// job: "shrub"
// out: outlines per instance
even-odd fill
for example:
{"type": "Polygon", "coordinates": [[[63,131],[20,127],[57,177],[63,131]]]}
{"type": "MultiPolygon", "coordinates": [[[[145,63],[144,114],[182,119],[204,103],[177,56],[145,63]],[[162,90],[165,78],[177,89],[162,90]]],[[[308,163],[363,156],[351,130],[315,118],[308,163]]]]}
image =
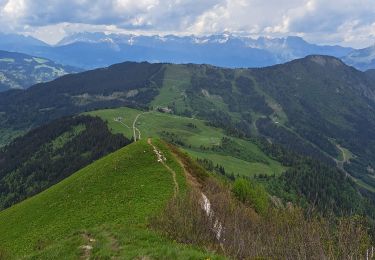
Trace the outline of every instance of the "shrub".
{"type": "Polygon", "coordinates": [[[267,211],[269,207],[269,198],[268,194],[263,186],[253,181],[248,180],[241,178],[237,178],[234,183],[232,190],[235,195],[237,199],[244,203],[248,204],[256,210],[260,214],[264,215],[267,211]]]}
{"type": "MultiPolygon", "coordinates": [[[[219,183],[211,178],[207,178],[203,191],[210,201],[213,214],[208,217],[201,207],[201,191],[197,189],[190,191],[188,195],[172,200],[164,212],[152,221],[152,226],[171,238],[184,243],[194,244],[209,249],[217,251],[233,259],[363,259],[366,255],[366,249],[370,247],[370,241],[367,231],[360,218],[356,217],[348,217],[344,219],[335,219],[331,220],[314,214],[306,215],[303,209],[293,206],[278,209],[269,208],[264,216],[256,214],[252,208],[246,203],[239,202],[225,185],[219,183]],[[219,239],[215,236],[213,226],[217,219],[222,224],[223,232],[219,239]]],[[[237,192],[239,198],[248,198],[248,190],[254,190],[249,182],[239,179],[234,188],[237,192]]]]}

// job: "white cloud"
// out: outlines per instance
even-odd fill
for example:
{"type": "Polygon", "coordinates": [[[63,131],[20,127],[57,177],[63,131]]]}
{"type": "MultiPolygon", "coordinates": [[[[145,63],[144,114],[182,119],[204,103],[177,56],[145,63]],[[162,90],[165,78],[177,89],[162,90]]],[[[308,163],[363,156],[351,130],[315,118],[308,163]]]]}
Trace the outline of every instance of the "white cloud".
{"type": "Polygon", "coordinates": [[[110,31],[127,31],[196,34],[207,34],[225,31],[239,32],[254,35],[276,36],[295,35],[304,35],[308,40],[319,43],[337,43],[362,47],[375,41],[375,7],[374,0],[225,0],[131,0],[0,0],[0,22],[2,30],[29,33],[53,42],[65,35],[77,31],[101,31],[111,29],[110,31]]]}
{"type": "Polygon", "coordinates": [[[13,0],[15,1],[10,1],[5,4],[3,8],[3,10],[4,14],[10,17],[19,17],[23,15],[26,10],[26,8],[24,0],[13,0]]]}

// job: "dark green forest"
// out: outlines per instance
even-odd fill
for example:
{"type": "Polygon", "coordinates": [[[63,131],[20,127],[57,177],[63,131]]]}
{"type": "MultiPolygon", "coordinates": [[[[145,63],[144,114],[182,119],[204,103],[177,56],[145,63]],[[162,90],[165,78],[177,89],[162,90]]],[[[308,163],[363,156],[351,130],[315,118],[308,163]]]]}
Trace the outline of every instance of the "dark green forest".
{"type": "Polygon", "coordinates": [[[79,116],[75,117],[67,117],[54,121],[49,124],[35,129],[23,136],[16,139],[10,144],[0,150],[0,209],[6,208],[24,199],[40,192],[57,183],[83,167],[104,156],[130,143],[130,141],[121,135],[115,135],[110,132],[105,123],[101,119],[87,116],[79,116]]]}

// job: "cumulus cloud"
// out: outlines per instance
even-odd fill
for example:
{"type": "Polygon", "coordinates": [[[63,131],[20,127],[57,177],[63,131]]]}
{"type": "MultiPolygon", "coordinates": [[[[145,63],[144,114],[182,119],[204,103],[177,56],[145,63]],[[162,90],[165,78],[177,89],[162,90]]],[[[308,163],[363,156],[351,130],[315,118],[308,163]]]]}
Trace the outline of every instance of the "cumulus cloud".
{"type": "Polygon", "coordinates": [[[252,35],[282,36],[291,35],[302,35],[308,40],[319,43],[338,43],[346,45],[363,46],[375,42],[375,5],[372,0],[222,0],[206,0],[202,1],[190,0],[48,0],[0,0],[0,22],[2,30],[28,33],[51,41],[75,31],[107,31],[116,32],[123,31],[156,32],[164,34],[169,33],[192,34],[207,34],[228,31],[252,35]]]}

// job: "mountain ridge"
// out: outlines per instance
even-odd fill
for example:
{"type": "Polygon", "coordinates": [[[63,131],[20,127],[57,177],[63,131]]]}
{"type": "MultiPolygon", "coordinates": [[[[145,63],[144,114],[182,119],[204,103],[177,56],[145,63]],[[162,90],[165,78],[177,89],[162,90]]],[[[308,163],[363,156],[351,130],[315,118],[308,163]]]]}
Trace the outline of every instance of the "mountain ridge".
{"type": "Polygon", "coordinates": [[[4,91],[10,89],[25,89],[38,83],[50,81],[64,75],[81,71],[80,69],[75,68],[68,66],[64,66],[47,59],[15,52],[0,51],[0,91],[4,91]]]}
{"type": "Polygon", "coordinates": [[[70,35],[61,40],[58,44],[51,46],[30,45],[30,48],[15,45],[13,50],[46,57],[61,63],[88,69],[103,67],[126,60],[139,62],[143,61],[175,63],[206,63],[218,66],[234,68],[245,67],[263,67],[282,63],[311,54],[332,55],[340,58],[355,50],[348,47],[312,44],[295,35],[283,38],[272,38],[264,37],[254,38],[247,36],[232,34],[227,32],[205,36],[197,36],[193,35],[185,36],[167,35],[163,36],[157,35],[113,34],[84,32],[70,35]],[[80,59],[75,56],[79,55],[80,59]]]}
{"type": "Polygon", "coordinates": [[[343,60],[348,64],[356,67],[364,71],[375,68],[375,44],[371,46],[369,46],[369,47],[357,50],[354,50],[347,55],[347,56],[343,57],[343,60]]]}
{"type": "MultiPolygon", "coordinates": [[[[10,208],[0,212],[0,218],[7,225],[1,225],[0,229],[5,236],[0,235],[1,249],[5,249],[9,259],[16,259],[20,257],[33,258],[72,258],[85,257],[87,253],[100,258],[121,254],[123,258],[133,258],[146,255],[158,258],[168,255],[172,258],[179,256],[185,258],[193,256],[201,258],[205,256],[219,258],[212,253],[196,247],[186,246],[172,241],[149,228],[148,219],[161,211],[173,194],[174,186],[171,175],[161,163],[157,162],[155,154],[151,146],[145,141],[140,141],[112,153],[96,161],[43,192],[10,208]],[[117,243],[116,247],[107,242],[108,236],[117,243]],[[103,251],[99,252],[92,249],[95,248],[103,251]]],[[[175,160],[163,143],[154,139],[154,144],[161,150],[168,160],[168,164],[175,170],[181,193],[185,190],[186,186],[181,167],[175,160]]]]}
{"type": "Polygon", "coordinates": [[[280,65],[258,69],[226,69],[205,65],[184,64],[186,65],[138,63],[128,62],[74,75],[68,75],[48,83],[36,85],[23,93],[18,91],[11,91],[0,94],[1,128],[11,131],[23,129],[40,125],[58,117],[102,108],[126,106],[146,109],[160,107],[166,107],[174,113],[200,118],[235,135],[249,136],[259,134],[264,135],[272,140],[300,153],[318,158],[329,163],[334,163],[334,159],[340,155],[338,145],[350,150],[356,157],[344,166],[358,178],[364,178],[367,182],[375,184],[368,169],[372,167],[374,140],[375,119],[374,82],[370,80],[367,74],[350,67],[333,57],[314,55],[280,65]],[[44,89],[49,89],[48,95],[44,89]]]}

